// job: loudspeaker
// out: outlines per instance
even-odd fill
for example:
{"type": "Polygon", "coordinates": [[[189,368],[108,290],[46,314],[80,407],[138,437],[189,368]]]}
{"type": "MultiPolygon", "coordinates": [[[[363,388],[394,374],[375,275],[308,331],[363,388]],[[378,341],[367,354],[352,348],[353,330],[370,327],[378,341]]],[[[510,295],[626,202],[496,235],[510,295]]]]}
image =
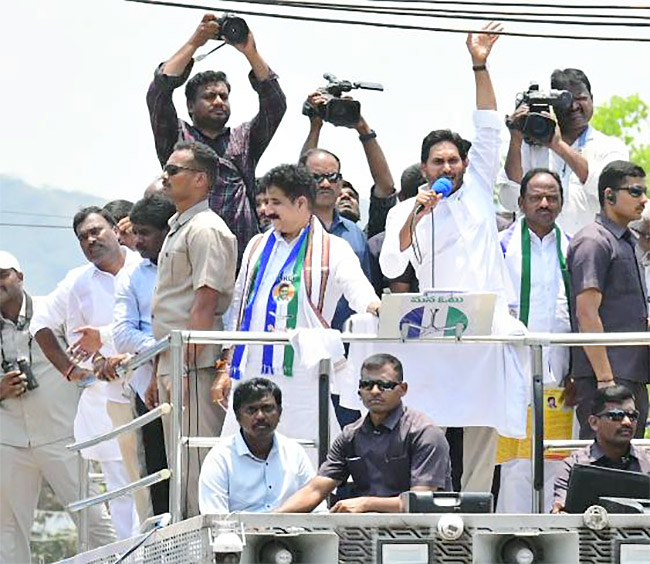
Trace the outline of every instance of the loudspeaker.
{"type": "Polygon", "coordinates": [[[478,532],[473,535],[473,564],[508,564],[512,563],[545,564],[565,564],[569,562],[579,562],[579,537],[577,532],[505,532],[478,532]]]}
{"type": "Polygon", "coordinates": [[[338,562],[339,536],[334,532],[289,532],[268,530],[270,531],[246,532],[246,541],[241,558],[241,564],[310,564],[318,562],[338,562]]]}

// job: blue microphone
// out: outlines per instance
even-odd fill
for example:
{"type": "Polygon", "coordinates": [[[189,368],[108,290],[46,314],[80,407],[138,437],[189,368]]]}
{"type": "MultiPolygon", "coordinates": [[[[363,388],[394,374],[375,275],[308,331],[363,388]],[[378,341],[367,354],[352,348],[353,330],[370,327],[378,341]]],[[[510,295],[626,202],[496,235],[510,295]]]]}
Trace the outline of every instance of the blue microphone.
{"type": "MultiPolygon", "coordinates": [[[[450,177],[443,176],[434,181],[429,188],[438,194],[441,194],[443,198],[447,197],[451,194],[453,187],[453,183],[450,177]]],[[[415,212],[416,215],[421,212],[425,207],[421,204],[416,207],[415,212]]]]}

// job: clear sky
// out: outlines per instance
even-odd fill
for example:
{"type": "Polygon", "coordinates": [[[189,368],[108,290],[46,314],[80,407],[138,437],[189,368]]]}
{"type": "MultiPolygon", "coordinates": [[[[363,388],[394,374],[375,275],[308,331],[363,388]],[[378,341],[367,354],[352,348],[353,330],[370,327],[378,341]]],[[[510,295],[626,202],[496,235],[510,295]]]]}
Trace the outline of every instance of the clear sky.
{"type": "MultiPolygon", "coordinates": [[[[31,183],[84,191],[105,197],[137,199],[158,170],[144,97],[155,66],[170,55],[189,37],[203,13],[199,11],[142,5],[116,0],[18,0],[4,3],[0,41],[3,77],[0,100],[4,133],[0,139],[0,172],[21,177],[31,183]]],[[[352,93],[362,104],[362,112],[377,134],[397,181],[402,169],[418,159],[421,140],[430,129],[449,127],[471,136],[470,111],[473,105],[473,79],[463,34],[392,30],[345,25],[298,22],[250,16],[246,18],[255,35],[259,51],[279,76],[288,99],[288,112],[257,170],[261,174],[277,163],[295,161],[308,129],[308,119],[300,114],[305,95],[324,83],[321,73],[329,71],[341,78],[384,83],[384,93],[360,91],[352,93]]],[[[560,67],[579,67],[589,75],[597,104],[614,95],[638,93],[650,104],[650,43],[618,43],[502,37],[493,50],[490,66],[502,114],[512,112],[515,95],[535,79],[547,87],[551,70],[560,67]]],[[[233,85],[231,126],[253,117],[258,104],[247,80],[248,64],[242,55],[228,45],[195,66],[196,70],[219,69],[226,71],[233,85]]],[[[355,131],[325,126],[321,145],[341,155],[343,175],[367,195],[371,181],[355,131]]],[[[508,23],[507,30],[620,35],[631,33],[650,38],[647,27],[634,30],[538,26],[508,23]]],[[[419,18],[402,22],[459,29],[479,23],[419,18]]],[[[236,9],[237,3],[202,0],[202,4],[236,9]]],[[[180,88],[175,99],[181,115],[186,116],[184,96],[180,88]]],[[[597,2],[562,1],[576,5],[575,15],[588,13],[578,5],[597,2]]]]}

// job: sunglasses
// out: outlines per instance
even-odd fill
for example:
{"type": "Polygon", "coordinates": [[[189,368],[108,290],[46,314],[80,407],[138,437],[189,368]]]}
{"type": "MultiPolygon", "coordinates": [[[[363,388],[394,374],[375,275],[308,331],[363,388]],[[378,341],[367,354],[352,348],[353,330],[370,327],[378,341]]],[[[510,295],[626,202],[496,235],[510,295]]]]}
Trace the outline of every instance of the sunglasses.
{"type": "Polygon", "coordinates": [[[206,172],[202,170],[168,163],[164,165],[163,170],[169,177],[174,176],[178,174],[183,171],[206,172]]]}
{"type": "Polygon", "coordinates": [[[375,385],[382,391],[393,390],[400,385],[400,382],[379,380],[365,380],[361,379],[359,382],[359,389],[368,391],[372,390],[375,385]]]}
{"type": "Polygon", "coordinates": [[[631,196],[635,198],[639,198],[643,195],[647,195],[647,187],[640,185],[631,185],[627,186],[620,186],[614,190],[624,190],[628,192],[631,196]]]}
{"type": "Polygon", "coordinates": [[[615,409],[597,414],[597,417],[606,417],[612,421],[621,422],[626,416],[632,422],[637,421],[639,416],[639,411],[637,410],[626,411],[621,409],[615,409]]]}
{"type": "Polygon", "coordinates": [[[313,173],[313,177],[317,183],[321,183],[323,180],[327,179],[331,183],[337,182],[337,181],[341,180],[342,176],[340,172],[332,172],[330,173],[313,173]]]}

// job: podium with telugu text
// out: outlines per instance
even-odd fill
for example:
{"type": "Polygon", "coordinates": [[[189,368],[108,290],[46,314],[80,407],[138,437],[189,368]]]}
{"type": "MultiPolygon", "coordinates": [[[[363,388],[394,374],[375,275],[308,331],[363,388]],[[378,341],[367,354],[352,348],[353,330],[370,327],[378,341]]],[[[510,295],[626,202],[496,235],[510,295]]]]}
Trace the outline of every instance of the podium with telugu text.
{"type": "Polygon", "coordinates": [[[491,334],[497,293],[474,293],[450,290],[432,290],[421,293],[383,294],[378,327],[378,337],[412,339],[426,339],[440,336],[487,335],[491,334]]]}

